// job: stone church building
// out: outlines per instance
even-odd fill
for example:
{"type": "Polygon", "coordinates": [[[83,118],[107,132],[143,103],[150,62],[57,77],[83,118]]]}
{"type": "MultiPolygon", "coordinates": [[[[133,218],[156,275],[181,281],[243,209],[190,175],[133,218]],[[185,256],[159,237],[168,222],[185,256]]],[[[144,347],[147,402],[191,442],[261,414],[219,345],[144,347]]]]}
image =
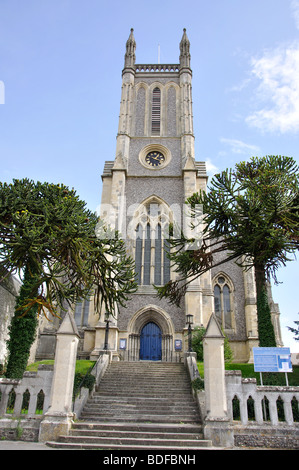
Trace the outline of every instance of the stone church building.
{"type": "MultiPolygon", "coordinates": [[[[255,285],[253,270],[244,271],[233,262],[226,263],[205,274],[189,285],[184,301],[179,308],[166,301],[158,299],[153,284],[162,285],[176,276],[167,257],[168,248],[165,239],[169,223],[184,224],[184,203],[191,194],[207,187],[207,178],[205,162],[197,161],[195,155],[192,104],[192,71],[190,67],[190,44],[185,29],[179,47],[179,64],[137,64],[135,54],[136,44],[132,29],[126,45],[122,84],[119,123],[114,161],[106,161],[102,173],[102,187],[101,217],[120,231],[127,244],[127,251],[135,260],[138,289],[125,308],[119,306],[116,318],[110,318],[108,339],[106,332],[108,322],[94,314],[92,298],[77,304],[74,310],[75,320],[81,334],[79,356],[96,358],[105,347],[112,351],[114,359],[176,361],[181,359],[188,346],[188,334],[187,315],[193,315],[193,326],[206,326],[213,311],[230,342],[235,362],[252,362],[252,347],[258,346],[255,285]]],[[[56,319],[53,324],[43,321],[36,349],[36,359],[51,357],[54,353],[56,319]]],[[[278,306],[273,302],[269,286],[273,322],[278,346],[282,346],[278,306]]]]}

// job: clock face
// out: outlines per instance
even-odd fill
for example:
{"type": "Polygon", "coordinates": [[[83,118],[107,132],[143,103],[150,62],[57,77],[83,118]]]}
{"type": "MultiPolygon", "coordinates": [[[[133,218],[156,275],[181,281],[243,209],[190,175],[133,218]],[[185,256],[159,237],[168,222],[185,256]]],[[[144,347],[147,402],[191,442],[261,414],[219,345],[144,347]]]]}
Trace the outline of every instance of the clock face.
{"type": "Polygon", "coordinates": [[[165,157],[161,152],[157,151],[152,151],[148,153],[145,158],[145,162],[149,165],[153,167],[158,167],[163,163],[165,162],[165,157]]]}

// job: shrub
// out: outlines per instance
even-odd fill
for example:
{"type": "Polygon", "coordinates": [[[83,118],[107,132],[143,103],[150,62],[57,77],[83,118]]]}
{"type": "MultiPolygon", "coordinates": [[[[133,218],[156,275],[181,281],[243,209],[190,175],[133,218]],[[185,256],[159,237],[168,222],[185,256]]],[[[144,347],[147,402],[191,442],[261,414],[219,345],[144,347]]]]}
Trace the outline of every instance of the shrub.
{"type": "Polygon", "coordinates": [[[85,375],[81,373],[75,373],[74,383],[73,394],[74,398],[79,394],[80,390],[82,387],[90,389],[89,390],[89,392],[91,392],[94,386],[96,378],[92,374],[88,373],[85,375]]]}
{"type": "Polygon", "coordinates": [[[193,389],[196,390],[203,390],[204,388],[204,381],[201,377],[197,377],[197,378],[193,380],[191,384],[193,389]]]}
{"type": "MultiPolygon", "coordinates": [[[[197,361],[203,362],[203,338],[206,331],[204,327],[195,327],[192,334],[192,347],[193,351],[197,353],[197,361]]],[[[230,363],[232,361],[233,357],[233,353],[229,344],[228,338],[225,335],[224,344],[224,358],[226,363],[230,363]]]]}

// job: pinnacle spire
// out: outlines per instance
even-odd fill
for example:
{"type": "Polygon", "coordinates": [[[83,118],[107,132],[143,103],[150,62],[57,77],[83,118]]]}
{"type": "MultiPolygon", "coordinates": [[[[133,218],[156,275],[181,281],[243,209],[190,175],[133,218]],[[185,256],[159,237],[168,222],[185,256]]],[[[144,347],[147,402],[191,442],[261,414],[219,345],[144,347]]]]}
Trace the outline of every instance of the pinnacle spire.
{"type": "Polygon", "coordinates": [[[135,53],[136,47],[136,43],[133,32],[134,30],[132,27],[131,30],[130,35],[126,43],[125,63],[125,68],[128,67],[134,67],[136,58],[135,53]]]}
{"type": "Polygon", "coordinates": [[[190,68],[190,61],[191,57],[190,52],[190,42],[187,36],[186,32],[186,28],[184,28],[183,31],[183,35],[180,44],[180,66],[182,67],[186,67],[190,68]]]}

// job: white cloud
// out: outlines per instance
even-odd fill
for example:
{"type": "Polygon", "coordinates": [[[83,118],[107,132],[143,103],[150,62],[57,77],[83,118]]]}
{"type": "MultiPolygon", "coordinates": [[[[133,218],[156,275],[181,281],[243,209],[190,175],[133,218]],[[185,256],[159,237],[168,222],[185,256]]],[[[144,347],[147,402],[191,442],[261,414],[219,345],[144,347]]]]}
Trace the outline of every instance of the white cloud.
{"type": "MultiPolygon", "coordinates": [[[[279,132],[283,133],[299,131],[299,41],[285,47],[281,47],[274,50],[265,51],[262,57],[252,59],[252,74],[259,82],[255,96],[257,105],[259,102],[261,107],[246,118],[246,122],[250,125],[258,128],[263,131],[279,132]]],[[[299,20],[299,1],[296,1],[298,8],[298,22],[299,20]]]]}
{"type": "Polygon", "coordinates": [[[212,163],[210,159],[207,159],[206,162],[206,166],[207,174],[211,176],[215,174],[220,172],[219,168],[212,163]]]}
{"type": "Polygon", "coordinates": [[[248,155],[252,156],[257,154],[260,152],[260,148],[256,145],[248,144],[240,140],[234,139],[224,138],[220,139],[221,143],[228,145],[229,146],[230,146],[232,152],[236,154],[248,155]]]}

